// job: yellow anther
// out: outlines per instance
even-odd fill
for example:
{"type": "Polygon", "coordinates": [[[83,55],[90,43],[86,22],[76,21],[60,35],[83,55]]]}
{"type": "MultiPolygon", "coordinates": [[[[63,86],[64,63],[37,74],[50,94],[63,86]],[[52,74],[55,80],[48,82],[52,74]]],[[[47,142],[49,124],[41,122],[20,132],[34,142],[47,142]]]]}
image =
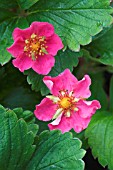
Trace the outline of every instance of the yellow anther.
{"type": "Polygon", "coordinates": [[[24,51],[27,51],[28,50],[26,46],[24,47],[24,51]]]}
{"type": "Polygon", "coordinates": [[[61,99],[60,104],[62,108],[67,109],[71,107],[71,99],[69,97],[65,97],[61,99]]]}
{"type": "Polygon", "coordinates": [[[26,39],[25,42],[27,45],[29,42],[29,40],[26,39]]]}
{"type": "Polygon", "coordinates": [[[32,39],[36,37],[37,35],[33,33],[31,36],[32,39]]]}

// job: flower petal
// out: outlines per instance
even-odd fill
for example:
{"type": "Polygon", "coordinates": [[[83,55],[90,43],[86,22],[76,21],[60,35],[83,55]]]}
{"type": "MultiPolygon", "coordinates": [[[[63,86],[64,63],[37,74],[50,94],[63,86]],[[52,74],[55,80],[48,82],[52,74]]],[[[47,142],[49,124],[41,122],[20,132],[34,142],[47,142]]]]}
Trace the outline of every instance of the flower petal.
{"type": "Polygon", "coordinates": [[[56,96],[58,96],[60,90],[68,90],[68,92],[71,92],[75,86],[76,82],[77,84],[77,79],[75,77],[70,71],[71,70],[67,69],[65,71],[60,74],[56,77],[53,77],[53,78],[50,76],[45,76],[43,80],[46,85],[51,91],[52,94],[56,96]]]}
{"type": "Polygon", "coordinates": [[[79,111],[77,112],[73,112],[73,113],[71,117],[71,118],[73,122],[72,127],[73,125],[73,130],[74,128],[75,132],[79,133],[86,128],[87,128],[88,125],[91,119],[91,117],[89,118],[83,118],[79,115],[79,111]]]}
{"type": "Polygon", "coordinates": [[[54,104],[50,99],[46,98],[44,98],[39,105],[36,106],[36,110],[34,112],[35,116],[40,120],[47,121],[51,120],[56,111],[57,107],[57,104],[54,104]]]}
{"type": "Polygon", "coordinates": [[[14,41],[19,38],[22,38],[23,40],[24,42],[24,40],[29,38],[33,32],[32,28],[30,27],[25,29],[15,28],[14,30],[12,36],[13,34],[13,37],[14,41]]]}
{"type": "MultiPolygon", "coordinates": [[[[70,121],[72,121],[71,117],[65,117],[64,114],[61,118],[61,120],[57,122],[56,125],[54,125],[55,123],[53,122],[49,124],[48,125],[49,129],[52,130],[57,129],[61,130],[62,134],[63,133],[67,132],[72,129],[72,122],[70,121]]],[[[60,118],[59,118],[59,119],[60,119],[60,118]]]]}
{"type": "Polygon", "coordinates": [[[46,45],[48,46],[47,51],[48,53],[54,56],[57,54],[58,50],[62,49],[63,47],[63,46],[62,42],[60,38],[57,34],[54,34],[54,35],[48,38],[47,40],[47,44],[46,45]]]}
{"type": "Polygon", "coordinates": [[[21,39],[23,38],[19,38],[12,44],[13,45],[8,48],[7,49],[8,52],[11,53],[12,56],[17,57],[23,54],[24,52],[24,46],[25,44],[23,40],[21,39]]]}
{"type": "Polygon", "coordinates": [[[33,67],[32,65],[33,70],[39,74],[45,75],[49,73],[51,69],[54,65],[55,61],[54,57],[50,55],[46,55],[42,56],[39,56],[37,60],[35,61],[34,62],[33,67]]]}
{"type": "Polygon", "coordinates": [[[19,68],[20,71],[23,72],[28,69],[32,67],[33,61],[31,60],[32,59],[27,56],[23,54],[23,55],[20,56],[12,61],[14,66],[18,68],[19,68]]]}
{"type": "MultiPolygon", "coordinates": [[[[53,125],[58,125],[60,123],[63,113],[62,113],[50,124],[53,125]]],[[[53,117],[54,117],[54,116],[53,115],[53,117]]]]}
{"type": "Polygon", "coordinates": [[[32,29],[34,32],[36,34],[40,36],[50,37],[51,36],[54,34],[54,29],[53,25],[47,22],[33,22],[31,25],[32,29]]]}
{"type": "Polygon", "coordinates": [[[72,112],[71,117],[65,117],[64,114],[59,122],[59,124],[57,125],[51,124],[53,123],[48,124],[48,128],[49,126],[50,130],[59,129],[63,132],[61,133],[67,132],[73,128],[75,131],[75,132],[79,133],[80,132],[86,128],[87,128],[88,125],[91,119],[91,117],[89,118],[84,118],[80,117],[79,112],[80,111],[76,112],[72,112]]]}
{"type": "Polygon", "coordinates": [[[89,89],[89,87],[91,84],[91,80],[89,76],[87,75],[85,75],[83,79],[79,81],[78,80],[78,84],[77,82],[76,85],[74,89],[74,93],[76,98],[86,98],[90,97],[91,93],[89,89]]]}
{"type": "Polygon", "coordinates": [[[82,118],[88,118],[92,116],[96,111],[96,110],[101,108],[101,106],[99,102],[99,101],[96,100],[90,101],[79,100],[76,105],[76,106],[79,110],[79,113],[82,118]]]}

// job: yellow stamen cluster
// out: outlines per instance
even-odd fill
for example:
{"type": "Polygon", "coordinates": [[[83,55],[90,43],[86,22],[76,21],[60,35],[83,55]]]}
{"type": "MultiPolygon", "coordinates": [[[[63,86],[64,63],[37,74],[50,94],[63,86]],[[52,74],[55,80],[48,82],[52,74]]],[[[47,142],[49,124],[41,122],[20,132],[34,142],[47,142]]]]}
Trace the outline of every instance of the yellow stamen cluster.
{"type": "Polygon", "coordinates": [[[47,54],[47,53],[46,38],[43,36],[37,36],[36,34],[32,34],[30,38],[25,40],[24,53],[25,51],[26,55],[30,57],[34,60],[36,60],[37,59],[39,55],[40,55],[44,56],[42,55],[47,54]]]}
{"type": "Polygon", "coordinates": [[[59,103],[60,104],[60,108],[61,107],[64,109],[69,109],[71,106],[71,99],[69,97],[65,97],[61,99],[59,103]]]}
{"type": "Polygon", "coordinates": [[[78,108],[76,106],[76,102],[77,102],[80,100],[78,99],[73,96],[73,92],[71,91],[69,94],[67,90],[64,90],[59,92],[59,96],[57,97],[50,95],[52,96],[45,96],[50,99],[55,103],[58,104],[58,107],[56,112],[54,116],[53,115],[53,119],[56,119],[61,113],[65,113],[63,114],[67,117],[70,117],[71,115],[71,111],[78,111],[78,108]]]}
{"type": "Polygon", "coordinates": [[[76,103],[74,96],[73,97],[73,92],[68,93],[68,91],[66,90],[64,91],[60,91],[59,98],[61,100],[58,101],[59,107],[66,111],[69,110],[74,110],[75,106],[75,101],[76,103]]]}

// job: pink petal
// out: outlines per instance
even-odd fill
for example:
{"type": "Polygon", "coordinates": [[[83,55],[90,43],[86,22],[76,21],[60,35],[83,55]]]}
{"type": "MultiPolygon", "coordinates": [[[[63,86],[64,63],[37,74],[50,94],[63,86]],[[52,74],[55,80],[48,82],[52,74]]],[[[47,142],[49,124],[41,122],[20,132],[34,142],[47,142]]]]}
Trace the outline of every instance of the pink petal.
{"type": "Polygon", "coordinates": [[[11,53],[12,56],[17,57],[23,54],[24,52],[24,45],[25,45],[24,41],[20,38],[19,38],[12,44],[13,45],[8,48],[7,49],[8,52],[11,53]]]}
{"type": "Polygon", "coordinates": [[[34,62],[33,67],[32,65],[33,70],[39,74],[45,75],[48,74],[54,65],[55,61],[54,57],[50,55],[45,55],[43,56],[39,56],[37,60],[35,61],[34,62]]]}
{"type": "Polygon", "coordinates": [[[65,69],[67,70],[63,70],[65,71],[63,72],[56,77],[53,77],[53,78],[50,76],[45,76],[43,80],[46,85],[51,91],[52,94],[56,96],[58,95],[60,90],[68,90],[68,92],[72,91],[75,86],[76,82],[77,84],[77,79],[75,77],[70,71],[69,69],[65,69]]]}
{"type": "Polygon", "coordinates": [[[89,76],[87,75],[85,75],[83,79],[79,81],[78,82],[75,87],[74,89],[75,97],[78,98],[86,98],[90,97],[91,93],[89,89],[89,87],[91,84],[91,80],[89,76]]]}
{"type": "Polygon", "coordinates": [[[58,125],[60,123],[63,113],[62,113],[50,124],[53,125],[58,125]]]}
{"type": "Polygon", "coordinates": [[[61,41],[60,37],[56,34],[54,34],[54,35],[48,38],[47,40],[47,44],[45,44],[49,47],[47,49],[48,53],[54,56],[57,54],[58,50],[62,49],[63,47],[62,41],[61,41]]]}
{"type": "Polygon", "coordinates": [[[32,67],[33,61],[31,60],[32,59],[27,56],[23,54],[23,55],[20,56],[12,61],[14,66],[18,68],[19,68],[20,71],[23,72],[28,69],[32,67]]]}
{"type": "Polygon", "coordinates": [[[36,110],[34,112],[35,116],[40,120],[47,121],[51,120],[57,109],[57,105],[53,103],[50,99],[46,98],[44,98],[39,105],[36,106],[36,110]]]}
{"type": "Polygon", "coordinates": [[[82,100],[78,101],[78,103],[76,105],[79,110],[79,113],[82,118],[88,118],[92,116],[96,111],[96,110],[101,108],[101,106],[99,102],[100,101],[95,100],[91,101],[87,101],[82,100]]]}
{"type": "Polygon", "coordinates": [[[53,25],[47,22],[33,22],[31,25],[33,32],[34,33],[40,36],[50,37],[51,36],[54,34],[54,29],[53,25]]]}
{"type": "Polygon", "coordinates": [[[66,117],[63,115],[61,119],[61,120],[58,125],[54,125],[52,121],[52,123],[48,124],[49,129],[52,130],[57,129],[61,130],[62,134],[63,133],[67,132],[72,129],[72,121],[71,117],[66,117]]]}
{"type": "Polygon", "coordinates": [[[71,119],[73,120],[73,126],[72,124],[74,131],[75,129],[75,132],[79,133],[80,132],[86,128],[87,128],[88,125],[91,119],[91,117],[89,118],[84,118],[80,117],[79,112],[80,111],[76,112],[73,112],[71,119]]]}
{"type": "Polygon", "coordinates": [[[32,33],[33,35],[33,31],[31,27],[25,29],[15,28],[13,32],[13,37],[14,41],[18,38],[20,38],[24,40],[29,38],[31,35],[32,33]]]}
{"type": "Polygon", "coordinates": [[[61,119],[61,120],[58,125],[53,125],[52,123],[48,124],[48,128],[49,126],[50,130],[59,129],[63,132],[62,133],[70,131],[72,128],[76,131],[75,132],[79,133],[80,132],[86,128],[87,128],[88,125],[91,119],[92,118],[84,118],[80,117],[79,112],[73,112],[71,116],[72,117],[66,117],[63,115],[61,119]]]}

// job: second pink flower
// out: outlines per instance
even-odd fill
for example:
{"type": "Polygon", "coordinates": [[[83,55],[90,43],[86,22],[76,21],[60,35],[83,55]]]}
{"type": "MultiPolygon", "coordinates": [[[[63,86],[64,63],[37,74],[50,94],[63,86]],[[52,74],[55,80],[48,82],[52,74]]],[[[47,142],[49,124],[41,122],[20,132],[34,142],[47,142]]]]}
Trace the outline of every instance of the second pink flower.
{"type": "Polygon", "coordinates": [[[90,101],[85,100],[90,97],[91,93],[89,89],[90,83],[91,85],[91,80],[89,76],[85,75],[83,79],[79,81],[74,76],[70,71],[71,70],[67,69],[66,70],[57,76],[58,77],[45,76],[43,80],[47,87],[49,88],[52,95],[46,96],[39,105],[36,106],[36,110],[34,112],[35,116],[40,120],[47,121],[54,120],[48,125],[50,129],[51,130],[56,129],[60,129],[63,133],[68,131],[72,129],[72,128],[78,133],[87,128],[92,116],[96,111],[98,109],[101,107],[99,101],[96,100],[90,101]]]}

